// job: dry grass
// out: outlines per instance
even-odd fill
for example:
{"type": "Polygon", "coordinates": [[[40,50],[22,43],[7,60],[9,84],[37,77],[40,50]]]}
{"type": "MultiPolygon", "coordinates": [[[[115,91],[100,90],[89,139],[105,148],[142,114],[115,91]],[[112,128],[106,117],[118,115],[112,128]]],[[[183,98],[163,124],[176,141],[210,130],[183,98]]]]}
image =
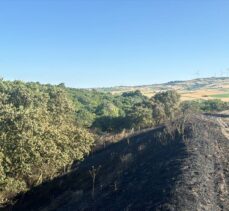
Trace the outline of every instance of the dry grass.
{"type": "Polygon", "coordinates": [[[122,94],[123,92],[127,92],[131,91],[140,90],[145,96],[150,97],[154,96],[157,92],[163,91],[171,89],[175,90],[179,93],[181,94],[181,100],[187,100],[208,99],[220,99],[223,101],[229,102],[229,97],[226,96],[229,94],[229,78],[219,79],[221,78],[207,78],[205,79],[197,79],[175,83],[161,84],[145,86],[131,87],[123,87],[119,89],[115,89],[112,93],[113,94],[122,94]],[[218,95],[222,95],[222,97],[220,96],[218,95]]]}
{"type": "MultiPolygon", "coordinates": [[[[193,91],[182,93],[181,94],[181,98],[184,102],[184,100],[188,100],[205,99],[220,99],[212,96],[213,95],[224,94],[229,93],[224,91],[218,90],[217,89],[215,90],[204,89],[202,90],[193,91]]],[[[221,98],[222,101],[227,101],[228,103],[229,99],[229,98],[225,97],[226,98],[221,98]]]]}
{"type": "MultiPolygon", "coordinates": [[[[212,99],[220,99],[211,95],[215,95],[228,94],[229,92],[229,90],[222,90],[222,88],[218,89],[202,89],[193,91],[189,91],[177,90],[180,95],[181,95],[181,99],[182,101],[189,100],[206,99],[204,100],[212,99]]],[[[154,91],[147,89],[142,88],[140,91],[146,96],[150,98],[151,97],[155,95],[156,91],[154,91]]],[[[222,97],[224,98],[220,98],[222,101],[229,102],[229,97],[222,97]]],[[[119,91],[121,92],[115,91],[117,92],[111,92],[114,94],[120,94],[123,92],[119,91]]],[[[227,87],[223,87],[226,89],[227,89],[227,87]]]]}
{"type": "MultiPolygon", "coordinates": [[[[211,95],[225,94],[229,93],[228,92],[220,90],[215,89],[215,90],[204,89],[200,89],[200,90],[185,92],[184,92],[181,90],[177,90],[180,95],[181,95],[181,99],[182,101],[189,100],[206,99],[204,100],[213,99],[219,99],[219,98],[214,97],[211,95]]],[[[142,89],[141,91],[145,96],[150,97],[154,96],[156,92],[152,91],[150,91],[142,89]]],[[[225,98],[221,98],[222,101],[229,102],[229,97],[223,97],[225,98]]]]}

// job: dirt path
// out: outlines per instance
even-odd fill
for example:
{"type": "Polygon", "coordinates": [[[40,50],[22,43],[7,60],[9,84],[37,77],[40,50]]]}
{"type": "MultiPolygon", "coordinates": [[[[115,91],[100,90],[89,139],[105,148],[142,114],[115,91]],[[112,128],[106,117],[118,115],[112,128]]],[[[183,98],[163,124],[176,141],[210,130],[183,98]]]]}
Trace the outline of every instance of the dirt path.
{"type": "MultiPolygon", "coordinates": [[[[215,186],[218,202],[220,206],[224,207],[223,211],[224,210],[226,209],[228,210],[229,209],[229,205],[228,190],[227,176],[225,173],[226,164],[228,163],[228,160],[226,156],[225,151],[220,142],[217,140],[214,149],[215,147],[215,168],[214,166],[215,172],[215,186]]],[[[224,135],[228,137],[228,132],[227,134],[223,128],[222,130],[224,135]]]]}
{"type": "Polygon", "coordinates": [[[229,130],[228,123],[226,123],[226,121],[221,118],[217,118],[217,120],[219,124],[221,127],[222,132],[229,141],[229,130]]]}
{"type": "Polygon", "coordinates": [[[228,150],[229,152],[227,140],[229,142],[229,129],[228,122],[229,124],[229,119],[227,118],[217,117],[219,118],[216,118],[221,128],[222,134],[226,137],[226,141],[222,142],[222,141],[216,139],[215,152],[215,180],[217,196],[219,203],[225,208],[222,210],[229,210],[229,195],[228,197],[229,191],[228,193],[229,185],[228,171],[229,163],[229,157],[228,150]]]}

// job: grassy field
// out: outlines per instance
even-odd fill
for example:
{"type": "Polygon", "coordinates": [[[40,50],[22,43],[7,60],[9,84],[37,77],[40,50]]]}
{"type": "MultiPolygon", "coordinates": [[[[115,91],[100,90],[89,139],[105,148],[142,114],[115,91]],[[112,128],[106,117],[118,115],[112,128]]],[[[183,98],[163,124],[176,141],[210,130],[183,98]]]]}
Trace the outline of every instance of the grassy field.
{"type": "Polygon", "coordinates": [[[211,95],[210,97],[221,99],[224,98],[229,98],[229,93],[222,93],[224,94],[219,94],[211,95]]]}
{"type": "Polygon", "coordinates": [[[210,89],[212,90],[206,89],[203,89],[199,90],[193,91],[182,93],[181,91],[181,99],[184,100],[188,100],[205,99],[221,99],[223,101],[229,101],[229,95],[228,90],[223,91],[218,89],[210,89]]]}

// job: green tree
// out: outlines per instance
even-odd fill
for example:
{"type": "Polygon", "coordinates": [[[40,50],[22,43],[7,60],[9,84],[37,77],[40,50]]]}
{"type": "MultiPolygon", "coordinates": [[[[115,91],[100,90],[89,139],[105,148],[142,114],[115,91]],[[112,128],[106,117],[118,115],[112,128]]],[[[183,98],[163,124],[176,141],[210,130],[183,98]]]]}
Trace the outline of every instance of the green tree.
{"type": "Polygon", "coordinates": [[[152,113],[152,109],[150,108],[144,107],[140,105],[136,105],[127,113],[127,117],[129,124],[129,128],[137,128],[137,129],[150,127],[153,126],[154,122],[153,124],[152,113]]]}
{"type": "Polygon", "coordinates": [[[162,92],[155,94],[152,99],[153,108],[154,112],[153,113],[153,117],[154,117],[156,122],[160,122],[166,120],[164,119],[168,119],[170,120],[174,118],[176,114],[179,110],[180,99],[180,95],[175,91],[174,90],[170,90],[168,91],[162,92]]]}
{"type": "Polygon", "coordinates": [[[98,106],[96,110],[96,114],[99,116],[108,116],[115,117],[119,116],[120,111],[118,107],[116,106],[111,102],[104,102],[98,106]]]}
{"type": "Polygon", "coordinates": [[[80,110],[76,112],[76,117],[77,123],[81,126],[85,127],[90,128],[95,120],[96,116],[96,114],[88,111],[89,110],[84,109],[80,109],[80,110]]]}

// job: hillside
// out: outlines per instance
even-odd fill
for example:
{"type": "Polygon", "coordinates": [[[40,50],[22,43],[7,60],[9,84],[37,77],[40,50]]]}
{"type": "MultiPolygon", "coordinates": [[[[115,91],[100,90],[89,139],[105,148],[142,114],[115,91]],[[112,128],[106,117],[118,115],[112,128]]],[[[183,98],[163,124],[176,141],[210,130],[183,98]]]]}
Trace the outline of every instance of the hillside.
{"type": "Polygon", "coordinates": [[[184,133],[178,132],[177,128],[181,128],[184,119],[178,120],[172,124],[152,129],[114,144],[92,154],[81,163],[74,166],[74,170],[66,175],[37,187],[19,198],[12,210],[128,210],[176,210],[180,211],[187,210],[228,210],[229,204],[228,192],[229,180],[229,152],[229,143],[225,136],[227,124],[222,116],[192,116],[187,119],[184,124],[185,128],[184,133]],[[95,188],[93,193],[93,181],[90,172],[92,173],[93,167],[96,171],[95,182],[95,188]]]}
{"type": "Polygon", "coordinates": [[[145,95],[150,97],[154,95],[156,93],[160,91],[164,91],[168,90],[173,89],[177,91],[181,94],[182,98],[182,100],[203,99],[220,99],[224,101],[229,101],[229,78],[227,77],[212,77],[210,78],[201,78],[185,81],[173,81],[166,83],[162,84],[158,84],[138,86],[124,86],[98,89],[98,90],[108,92],[110,92],[114,94],[118,94],[129,91],[139,90],[145,95]]]}

